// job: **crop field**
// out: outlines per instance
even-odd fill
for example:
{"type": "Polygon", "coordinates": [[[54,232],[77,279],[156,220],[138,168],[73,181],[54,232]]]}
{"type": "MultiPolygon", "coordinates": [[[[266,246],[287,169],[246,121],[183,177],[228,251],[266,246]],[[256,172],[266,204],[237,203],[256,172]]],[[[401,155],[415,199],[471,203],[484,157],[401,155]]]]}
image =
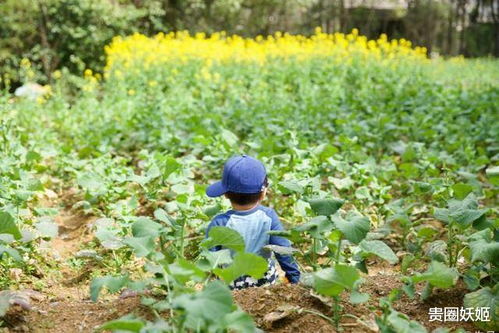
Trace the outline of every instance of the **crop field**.
{"type": "MultiPolygon", "coordinates": [[[[499,221],[498,217],[499,155],[499,60],[489,59],[429,59],[427,51],[404,40],[368,40],[355,30],[348,34],[326,34],[317,29],[311,37],[282,34],[251,39],[218,33],[209,36],[182,32],[147,37],[139,34],[116,38],[104,49],[107,63],[102,74],[86,69],[79,78],[58,70],[42,95],[31,99],[0,92],[0,332],[92,332],[97,330],[127,332],[373,332],[470,332],[499,330],[499,221]],[[283,278],[277,285],[233,291],[227,285],[243,273],[260,279],[267,269],[265,259],[245,252],[241,235],[225,227],[213,228],[205,239],[205,230],[212,217],[230,208],[228,200],[208,198],[205,193],[207,185],[220,178],[225,161],[235,154],[248,154],[263,161],[269,176],[269,193],[263,204],[274,208],[287,231],[275,233],[292,241],[292,248],[269,248],[277,254],[294,254],[303,275],[299,284],[290,284],[283,278]],[[214,245],[223,245],[223,251],[209,252],[214,245]]],[[[32,64],[25,59],[19,71],[29,78],[32,64]]]]}

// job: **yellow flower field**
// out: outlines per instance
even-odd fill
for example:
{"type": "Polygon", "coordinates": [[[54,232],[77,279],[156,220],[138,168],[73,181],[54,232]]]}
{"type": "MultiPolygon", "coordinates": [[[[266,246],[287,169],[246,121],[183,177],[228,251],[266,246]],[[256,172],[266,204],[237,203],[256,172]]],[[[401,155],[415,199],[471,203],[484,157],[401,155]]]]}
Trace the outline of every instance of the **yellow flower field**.
{"type": "Polygon", "coordinates": [[[370,40],[366,37],[358,34],[358,30],[354,29],[350,34],[335,33],[331,34],[323,33],[319,27],[312,36],[293,35],[286,33],[278,33],[266,37],[246,38],[237,35],[227,36],[224,32],[216,33],[209,36],[203,33],[191,35],[187,32],[171,32],[167,34],[161,33],[153,37],[137,34],[127,37],[115,37],[110,45],[106,47],[107,60],[106,71],[111,71],[117,63],[125,68],[140,66],[145,68],[171,62],[183,62],[193,59],[202,59],[208,62],[215,61],[255,62],[261,64],[272,58],[296,59],[300,60],[317,57],[330,57],[340,61],[353,57],[372,58],[385,61],[396,58],[426,59],[427,50],[423,47],[413,47],[410,41],[404,39],[396,40],[388,40],[386,35],[382,35],[376,40],[370,40]]]}

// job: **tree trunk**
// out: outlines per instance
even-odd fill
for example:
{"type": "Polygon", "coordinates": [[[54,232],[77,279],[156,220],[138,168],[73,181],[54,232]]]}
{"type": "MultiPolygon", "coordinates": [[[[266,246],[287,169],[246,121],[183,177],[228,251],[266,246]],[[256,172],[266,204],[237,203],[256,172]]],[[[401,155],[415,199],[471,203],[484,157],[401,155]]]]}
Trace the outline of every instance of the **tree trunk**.
{"type": "Polygon", "coordinates": [[[47,17],[44,6],[42,5],[41,1],[38,1],[38,6],[40,13],[39,29],[41,44],[45,51],[41,53],[41,59],[44,73],[50,81],[52,69],[50,56],[51,50],[50,43],[49,45],[48,38],[47,17]]]}
{"type": "Polygon", "coordinates": [[[454,25],[453,21],[454,15],[454,2],[451,0],[449,2],[448,22],[447,31],[447,52],[445,52],[449,55],[452,55],[453,53],[454,25]]]}

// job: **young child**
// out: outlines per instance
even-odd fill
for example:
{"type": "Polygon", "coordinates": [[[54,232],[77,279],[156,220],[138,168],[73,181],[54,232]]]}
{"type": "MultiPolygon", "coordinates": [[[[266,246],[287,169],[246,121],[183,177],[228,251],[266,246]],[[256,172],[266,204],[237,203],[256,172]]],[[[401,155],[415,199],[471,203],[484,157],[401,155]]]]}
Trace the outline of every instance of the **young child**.
{"type": "MultiPolygon", "coordinates": [[[[238,289],[275,283],[278,277],[274,262],[271,258],[271,251],[264,251],[261,247],[270,244],[289,247],[291,243],[287,239],[276,236],[271,236],[267,232],[273,230],[284,230],[274,209],[259,204],[265,197],[268,185],[266,171],[262,163],[256,159],[243,155],[230,158],[224,166],[222,180],[215,183],[208,187],[206,192],[209,197],[217,197],[223,195],[230,200],[233,209],[217,216],[210,223],[206,231],[206,238],[210,229],[215,226],[226,226],[239,232],[245,241],[245,251],[257,254],[268,260],[269,268],[263,278],[257,280],[249,276],[243,276],[237,279],[230,284],[231,289],[238,289]]],[[[296,284],[300,278],[300,272],[292,256],[288,255],[280,255],[276,253],[275,256],[288,281],[296,284]]],[[[220,245],[213,250],[221,250],[220,245]]]]}

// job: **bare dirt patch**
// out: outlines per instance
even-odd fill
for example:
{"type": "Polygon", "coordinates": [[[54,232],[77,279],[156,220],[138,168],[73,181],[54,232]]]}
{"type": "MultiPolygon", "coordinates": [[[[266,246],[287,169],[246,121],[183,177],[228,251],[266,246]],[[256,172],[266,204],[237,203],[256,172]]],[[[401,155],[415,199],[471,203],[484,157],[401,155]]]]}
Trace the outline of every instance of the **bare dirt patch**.
{"type": "MultiPolygon", "coordinates": [[[[321,316],[332,317],[331,306],[326,299],[322,300],[318,297],[314,295],[310,289],[300,285],[282,284],[277,285],[234,291],[235,302],[252,316],[258,326],[268,332],[336,332],[334,326],[331,321],[325,319],[321,316]]],[[[343,317],[341,321],[341,326],[344,332],[372,332],[372,330],[360,323],[355,318],[343,317]]],[[[352,305],[347,301],[347,297],[342,298],[342,304],[344,308],[344,313],[360,317],[368,313],[366,306],[361,305],[357,306],[352,305]]]]}
{"type": "Polygon", "coordinates": [[[142,314],[148,310],[140,306],[140,298],[137,297],[124,299],[106,300],[100,301],[96,303],[86,299],[79,299],[73,295],[66,295],[66,297],[61,295],[54,297],[47,297],[42,301],[37,303],[31,311],[23,311],[16,309],[10,312],[7,318],[7,326],[11,332],[94,332],[97,327],[110,320],[116,319],[129,313],[142,314]]]}
{"type": "MultiPolygon", "coordinates": [[[[278,285],[234,291],[234,296],[236,303],[253,317],[258,327],[263,328],[267,332],[336,332],[332,323],[316,314],[298,310],[303,309],[321,314],[330,318],[332,317],[331,305],[327,298],[322,299],[317,297],[309,288],[299,285],[282,284],[278,285]],[[288,311],[292,308],[296,311],[288,311]]],[[[347,293],[342,294],[343,317],[340,325],[344,332],[377,332],[378,330],[374,320],[376,315],[381,316],[381,312],[377,310],[380,298],[387,296],[393,288],[402,287],[398,274],[378,274],[374,276],[369,276],[361,288],[361,292],[366,292],[371,295],[370,300],[363,304],[356,305],[350,304],[347,293]],[[359,318],[361,322],[351,316],[359,318]]],[[[397,311],[407,314],[412,320],[418,320],[430,332],[439,327],[445,327],[455,330],[460,328],[473,332],[477,331],[472,322],[442,323],[434,321],[430,323],[428,313],[430,307],[458,307],[462,306],[463,297],[468,291],[461,283],[456,288],[447,290],[435,290],[434,295],[424,302],[418,295],[412,300],[404,295],[393,305],[397,311]]],[[[418,286],[419,293],[423,286],[418,286]]]]}
{"type": "Polygon", "coordinates": [[[403,297],[396,303],[395,308],[409,316],[411,319],[419,321],[422,324],[430,331],[443,326],[454,330],[461,328],[471,332],[479,331],[473,324],[472,322],[447,322],[443,323],[436,321],[429,321],[429,309],[436,307],[440,308],[451,307],[462,307],[464,295],[469,292],[461,281],[459,284],[451,289],[441,290],[434,290],[433,294],[427,300],[423,301],[418,297],[412,300],[405,296],[403,297]]]}
{"type": "Polygon", "coordinates": [[[81,213],[75,213],[71,211],[62,211],[60,215],[56,216],[55,220],[59,227],[59,236],[55,238],[51,241],[51,247],[55,253],[54,254],[62,259],[65,259],[72,256],[82,245],[92,240],[93,236],[89,227],[92,222],[96,220],[97,217],[81,215],[81,213]]]}
{"type": "Polygon", "coordinates": [[[328,314],[329,310],[327,306],[319,300],[313,297],[309,294],[309,290],[301,286],[286,284],[278,284],[278,285],[234,291],[235,302],[245,311],[249,313],[254,319],[257,325],[269,332],[335,332],[330,322],[318,316],[307,313],[292,313],[278,320],[272,321],[266,320],[265,316],[273,312],[279,313],[283,307],[290,306],[319,312],[328,314]]]}
{"type": "MultiPolygon", "coordinates": [[[[107,321],[118,318],[129,313],[139,313],[147,310],[140,305],[140,297],[133,297],[124,299],[116,298],[103,298],[95,303],[89,300],[89,294],[86,270],[79,271],[69,267],[67,260],[75,255],[82,247],[86,243],[93,239],[93,234],[90,227],[96,217],[83,214],[70,208],[63,208],[54,219],[59,228],[58,236],[50,241],[46,249],[47,253],[51,255],[57,263],[57,274],[44,275],[44,281],[47,287],[42,291],[38,297],[29,299],[29,310],[18,306],[12,307],[4,321],[9,332],[94,332],[96,328],[107,321]]],[[[44,205],[55,207],[55,203],[47,200],[44,205]]]]}

